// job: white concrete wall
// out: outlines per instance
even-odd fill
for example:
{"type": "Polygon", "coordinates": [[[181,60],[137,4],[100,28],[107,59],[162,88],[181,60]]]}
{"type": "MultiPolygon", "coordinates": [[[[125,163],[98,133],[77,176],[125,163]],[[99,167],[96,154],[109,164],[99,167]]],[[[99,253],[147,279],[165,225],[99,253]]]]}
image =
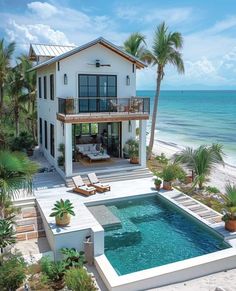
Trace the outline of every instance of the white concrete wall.
{"type": "Polygon", "coordinates": [[[37,101],[38,119],[38,134],[39,132],[39,118],[42,117],[42,145],[39,145],[45,156],[49,161],[51,163],[56,166],[56,163],[58,155],[57,149],[61,138],[61,133],[57,129],[61,127],[60,122],[58,122],[56,118],[56,114],[58,110],[58,100],[56,97],[56,72],[55,67],[57,65],[53,64],[40,69],[37,72],[37,90],[38,88],[38,81],[41,76],[41,90],[42,98],[39,98],[39,89],[37,92],[38,97],[37,101]],[[52,157],[50,153],[50,123],[54,125],[55,143],[55,158],[52,157]],[[54,100],[50,100],[50,74],[54,74],[54,100]],[[47,128],[48,147],[49,148],[45,149],[44,144],[44,120],[47,120],[48,130],[47,128]],[[47,76],[47,99],[44,99],[44,76],[47,76]]]}
{"type": "Polygon", "coordinates": [[[136,95],[136,68],[134,68],[134,74],[132,71],[133,66],[131,62],[99,44],[97,44],[85,50],[71,56],[60,61],[60,71],[57,71],[57,96],[60,97],[70,97],[68,96],[78,97],[78,74],[98,74],[117,75],[117,97],[130,97],[136,95]],[[112,67],[102,67],[96,68],[95,65],[88,65],[91,64],[95,64],[96,59],[99,59],[101,64],[110,64],[112,67]],[[68,84],[64,86],[64,74],[67,74],[68,80],[68,84]],[[126,85],[126,76],[129,75],[130,79],[130,86],[126,85]]]}
{"type": "MultiPolygon", "coordinates": [[[[117,94],[118,98],[136,96],[136,66],[133,73],[133,64],[129,61],[101,45],[97,44],[83,51],[60,61],[60,70],[58,71],[57,63],[47,66],[37,70],[37,83],[40,76],[41,78],[41,86],[42,98],[38,100],[38,118],[42,117],[42,138],[43,142],[41,148],[46,158],[57,168],[57,159],[60,154],[57,149],[58,149],[60,143],[66,143],[63,126],[61,122],[57,121],[56,116],[58,109],[58,97],[78,97],[78,74],[98,74],[117,75],[117,94]],[[54,124],[55,138],[55,158],[52,157],[50,153],[50,123],[54,124]],[[54,100],[50,100],[50,74],[54,74],[54,89],[55,95],[54,100]],[[48,148],[44,149],[44,120],[46,120],[48,125],[48,148]],[[112,67],[96,67],[88,64],[94,64],[96,59],[100,60],[101,64],[110,64],[112,67]],[[47,99],[44,99],[44,76],[47,76],[47,99]],[[68,80],[68,84],[64,85],[64,74],[67,74],[68,80]],[[130,78],[130,85],[126,85],[126,78],[127,74],[130,78]]],[[[132,125],[132,131],[129,133],[128,122],[122,122],[122,148],[127,140],[130,138],[135,138],[135,129],[136,125],[135,121],[131,121],[132,125]]]]}

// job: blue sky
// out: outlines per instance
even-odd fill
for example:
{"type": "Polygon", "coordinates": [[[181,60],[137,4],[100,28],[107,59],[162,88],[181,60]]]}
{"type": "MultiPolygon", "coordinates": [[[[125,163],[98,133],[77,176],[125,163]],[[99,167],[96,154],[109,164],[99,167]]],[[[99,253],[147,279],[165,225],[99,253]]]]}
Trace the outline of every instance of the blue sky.
{"type": "MultiPolygon", "coordinates": [[[[173,1],[167,0],[163,1],[153,0],[140,1],[108,0],[53,0],[49,1],[7,0],[0,0],[0,38],[4,37],[8,41],[15,41],[17,45],[17,53],[27,52],[31,42],[59,44],[71,44],[80,45],[97,37],[102,36],[120,46],[131,32],[139,31],[146,35],[148,45],[151,49],[153,33],[156,27],[161,21],[165,20],[171,31],[178,31],[183,34],[184,40],[183,56],[186,72],[183,76],[176,73],[175,69],[170,66],[166,67],[166,72],[162,88],[167,89],[236,89],[236,0],[204,0],[173,1]]],[[[138,89],[155,89],[155,66],[138,72],[137,85],[138,89]]]]}

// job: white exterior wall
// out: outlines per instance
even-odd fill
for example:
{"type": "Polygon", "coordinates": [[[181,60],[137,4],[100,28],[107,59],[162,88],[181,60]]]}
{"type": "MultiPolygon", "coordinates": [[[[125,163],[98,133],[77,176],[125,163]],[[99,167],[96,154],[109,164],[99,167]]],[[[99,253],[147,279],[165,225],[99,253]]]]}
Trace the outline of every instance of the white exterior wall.
{"type": "MultiPolygon", "coordinates": [[[[65,125],[61,122],[57,120],[56,116],[58,109],[58,97],[78,97],[78,74],[94,74],[117,75],[117,98],[129,98],[136,95],[136,67],[133,63],[100,44],[97,44],[93,46],[60,61],[60,69],[58,72],[58,63],[43,67],[37,70],[37,83],[40,76],[41,78],[41,86],[42,98],[38,100],[38,117],[42,118],[42,149],[46,158],[57,168],[57,159],[60,154],[57,149],[58,149],[60,143],[67,143],[65,139],[65,125]],[[55,140],[55,158],[52,157],[50,153],[50,123],[54,124],[55,140]],[[46,120],[48,125],[48,148],[44,149],[44,120],[46,120]],[[50,100],[50,74],[54,74],[54,100],[50,100]],[[88,65],[91,64],[95,64],[96,59],[99,59],[101,64],[110,64],[110,67],[102,67],[96,68],[95,65],[88,65]],[[44,76],[47,76],[47,99],[44,99],[44,76]],[[64,85],[64,74],[67,74],[68,80],[68,84],[64,85]],[[128,75],[130,79],[130,85],[126,85],[126,79],[128,75]]],[[[130,132],[128,120],[127,121],[122,122],[122,148],[127,140],[131,138],[135,138],[136,132],[136,121],[131,121],[131,126],[132,130],[130,132]]]]}
{"type": "Polygon", "coordinates": [[[130,97],[136,95],[136,69],[134,65],[134,73],[132,72],[133,68],[133,64],[131,62],[99,44],[97,44],[85,50],[71,56],[60,61],[60,71],[57,71],[57,97],[78,97],[78,74],[98,74],[117,75],[117,97],[130,97]],[[91,64],[95,64],[96,59],[99,59],[101,64],[110,64],[112,67],[102,67],[96,68],[95,65],[88,65],[91,64]],[[68,80],[68,84],[64,86],[64,74],[67,74],[68,80]],[[130,86],[126,85],[126,78],[127,74],[130,78],[130,86]]]}
{"type": "Polygon", "coordinates": [[[57,65],[53,64],[42,68],[37,71],[37,89],[38,87],[38,81],[41,76],[41,90],[42,98],[39,98],[39,90],[37,90],[38,100],[37,98],[38,120],[38,134],[39,132],[39,118],[42,117],[42,145],[40,145],[41,150],[43,151],[45,156],[52,164],[56,166],[56,162],[58,154],[57,151],[58,146],[58,142],[61,138],[59,135],[58,129],[61,127],[60,122],[58,122],[56,118],[56,114],[58,110],[58,101],[56,97],[56,72],[55,67],[57,65]],[[50,151],[50,123],[54,125],[55,153],[55,159],[51,156],[50,151]],[[50,74],[54,74],[54,100],[50,100],[50,74]],[[44,144],[44,120],[46,120],[48,128],[47,133],[48,147],[49,148],[45,149],[44,144]],[[44,76],[48,77],[47,78],[47,99],[44,99],[44,76]]]}

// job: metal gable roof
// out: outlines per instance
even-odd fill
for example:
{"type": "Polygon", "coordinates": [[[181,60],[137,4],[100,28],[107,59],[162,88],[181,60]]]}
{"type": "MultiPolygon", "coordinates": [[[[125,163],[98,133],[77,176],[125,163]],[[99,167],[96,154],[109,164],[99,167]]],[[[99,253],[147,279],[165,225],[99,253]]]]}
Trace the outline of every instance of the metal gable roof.
{"type": "Polygon", "coordinates": [[[147,66],[146,64],[137,58],[121,49],[121,48],[115,45],[101,37],[97,39],[96,39],[81,46],[77,47],[73,47],[73,49],[67,51],[50,59],[35,66],[30,70],[34,70],[61,60],[81,51],[90,47],[96,44],[101,44],[129,60],[135,63],[139,68],[143,68],[147,66]]]}
{"type": "Polygon", "coordinates": [[[30,49],[30,57],[33,55],[37,57],[38,56],[53,57],[58,56],[67,52],[75,48],[75,46],[71,46],[55,45],[37,44],[31,44],[30,49]]]}

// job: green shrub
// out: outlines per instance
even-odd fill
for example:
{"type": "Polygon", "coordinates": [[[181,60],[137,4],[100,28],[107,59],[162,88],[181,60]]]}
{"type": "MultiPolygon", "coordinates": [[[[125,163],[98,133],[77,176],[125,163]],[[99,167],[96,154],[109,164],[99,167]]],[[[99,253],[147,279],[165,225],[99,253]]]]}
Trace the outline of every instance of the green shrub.
{"type": "Polygon", "coordinates": [[[63,248],[60,250],[63,257],[63,261],[65,262],[66,268],[77,267],[82,267],[86,261],[85,262],[85,257],[84,252],[78,252],[76,249],[72,248],[63,248]]]}
{"type": "Polygon", "coordinates": [[[66,268],[65,263],[64,261],[55,262],[51,261],[49,257],[43,257],[40,261],[41,270],[43,274],[44,274],[51,280],[55,282],[58,281],[62,280],[64,276],[66,268]]]}
{"type": "Polygon", "coordinates": [[[163,180],[167,182],[171,182],[176,179],[179,179],[180,181],[184,181],[186,177],[186,173],[185,172],[178,164],[174,163],[173,164],[169,164],[165,166],[163,170],[159,175],[163,180]]]}
{"type": "Polygon", "coordinates": [[[26,277],[25,273],[26,269],[26,264],[22,256],[17,255],[13,255],[5,261],[4,262],[0,267],[0,290],[3,291],[15,290],[21,286],[26,277]]]}
{"type": "Polygon", "coordinates": [[[66,285],[70,290],[75,291],[96,291],[97,289],[94,284],[94,282],[92,278],[87,272],[84,268],[72,268],[68,270],[65,275],[65,281],[66,285]]]}
{"type": "Polygon", "coordinates": [[[155,158],[158,162],[162,164],[167,165],[169,160],[165,155],[164,153],[160,153],[162,154],[155,157],[155,158]]]}
{"type": "Polygon", "coordinates": [[[207,186],[206,188],[207,192],[214,194],[220,193],[220,191],[217,187],[207,186]]]}

